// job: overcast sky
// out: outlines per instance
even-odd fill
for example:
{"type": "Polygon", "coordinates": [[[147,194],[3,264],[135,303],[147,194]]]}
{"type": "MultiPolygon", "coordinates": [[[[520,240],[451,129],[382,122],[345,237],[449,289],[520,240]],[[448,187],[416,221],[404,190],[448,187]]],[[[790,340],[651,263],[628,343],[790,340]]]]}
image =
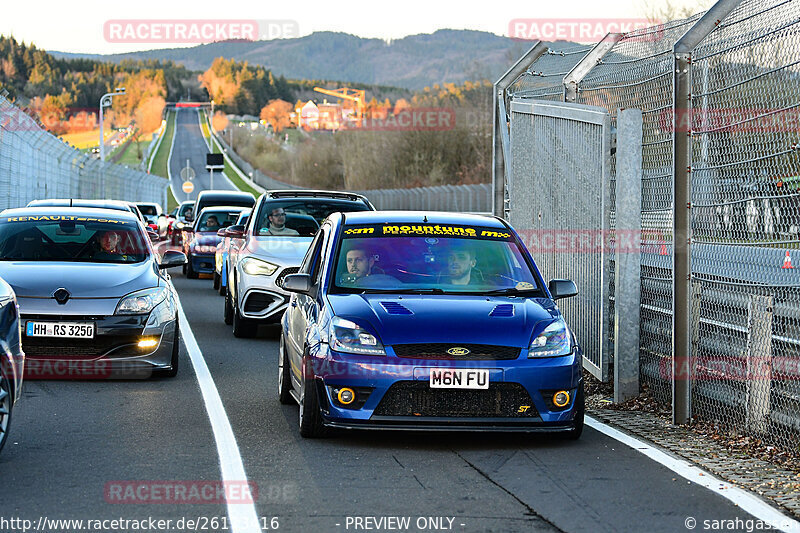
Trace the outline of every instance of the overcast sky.
{"type": "Polygon", "coordinates": [[[5,4],[0,12],[0,35],[13,35],[18,39],[48,50],[90,53],[118,53],[139,50],[180,46],[175,44],[144,44],[109,42],[104,33],[104,25],[108,20],[177,19],[202,19],[206,20],[243,19],[260,21],[287,20],[295,22],[301,36],[317,31],[340,31],[364,37],[394,39],[444,28],[480,30],[507,36],[511,19],[623,19],[644,18],[647,4],[662,5],[670,1],[673,5],[695,7],[699,0],[576,0],[558,1],[526,0],[444,2],[433,0],[422,0],[355,2],[336,2],[312,0],[255,3],[251,0],[228,0],[212,2],[176,0],[92,1],[65,2],[61,0],[37,0],[30,2],[16,0],[5,4]]]}

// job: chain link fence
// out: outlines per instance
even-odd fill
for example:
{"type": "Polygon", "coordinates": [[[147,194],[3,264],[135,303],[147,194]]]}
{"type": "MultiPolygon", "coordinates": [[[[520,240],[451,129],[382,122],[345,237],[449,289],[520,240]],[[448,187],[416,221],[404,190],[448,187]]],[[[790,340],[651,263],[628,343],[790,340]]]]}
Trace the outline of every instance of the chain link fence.
{"type": "MultiPolygon", "coordinates": [[[[611,34],[598,46],[547,44],[544,53],[531,49],[528,65],[516,66],[495,87],[507,111],[513,101],[558,100],[606,108],[614,131],[619,110],[631,108],[642,110],[642,134],[639,358],[640,380],[660,402],[676,404],[676,382],[688,381],[691,413],[783,446],[797,447],[800,431],[800,193],[800,0],[720,0],[709,12],[620,35],[611,34]],[[683,179],[689,186],[690,212],[688,236],[673,227],[674,185],[683,179]],[[679,248],[690,242],[691,276],[689,281],[673,280],[673,265],[679,248]],[[673,349],[679,309],[688,309],[690,341],[673,349]],[[675,301],[675,283],[689,283],[689,297],[675,301]],[[678,85],[686,79],[688,97],[679,101],[678,85]],[[688,41],[690,53],[677,53],[688,41]]],[[[611,227],[615,228],[615,151],[611,149],[611,227]]],[[[495,181],[504,180],[507,195],[510,161],[495,163],[495,181]]],[[[515,135],[510,111],[494,123],[515,135]]],[[[526,157],[519,152],[495,150],[495,159],[526,157]]],[[[511,196],[507,200],[510,211],[522,198],[511,196]]],[[[612,282],[609,320],[613,320],[614,287],[612,282]]],[[[496,130],[495,143],[500,146],[506,133],[496,130]]],[[[608,244],[613,250],[616,238],[612,229],[608,244]]],[[[495,196],[504,190],[495,185],[495,196]]],[[[609,278],[614,279],[613,260],[609,278]]]]}
{"type": "Polygon", "coordinates": [[[9,101],[4,92],[0,92],[0,209],[22,207],[32,200],[50,198],[102,198],[135,201],[164,202],[167,181],[163,178],[114,164],[101,162],[82,152],[69,146],[48,132],[35,120],[9,101]]]}

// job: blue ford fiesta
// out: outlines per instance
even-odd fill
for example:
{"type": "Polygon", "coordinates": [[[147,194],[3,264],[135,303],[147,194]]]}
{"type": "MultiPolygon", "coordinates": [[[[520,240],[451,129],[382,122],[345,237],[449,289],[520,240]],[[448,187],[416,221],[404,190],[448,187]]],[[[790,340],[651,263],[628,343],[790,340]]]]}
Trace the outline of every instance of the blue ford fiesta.
{"type": "Polygon", "coordinates": [[[293,295],[282,321],[279,361],[278,392],[281,403],[298,402],[300,432],[303,437],[323,436],[329,428],[448,430],[547,431],[578,439],[583,429],[584,399],[581,365],[582,351],[553,300],[578,294],[573,282],[554,279],[546,286],[532,258],[513,229],[502,219],[476,215],[412,212],[362,212],[330,215],[315,236],[297,274],[286,276],[283,287],[293,295]]]}

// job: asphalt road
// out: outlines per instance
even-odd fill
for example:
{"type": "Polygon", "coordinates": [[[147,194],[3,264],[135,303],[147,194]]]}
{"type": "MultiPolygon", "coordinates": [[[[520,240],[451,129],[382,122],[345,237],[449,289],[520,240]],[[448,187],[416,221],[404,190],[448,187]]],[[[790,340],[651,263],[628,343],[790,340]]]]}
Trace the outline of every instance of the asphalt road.
{"type": "MultiPolygon", "coordinates": [[[[188,280],[178,273],[174,277],[188,321],[181,329],[192,330],[215,383],[236,440],[248,481],[257,485],[256,513],[268,521],[277,516],[281,531],[354,531],[355,517],[410,517],[410,531],[419,531],[417,520],[442,520],[444,529],[459,531],[534,531],[665,532],[686,531],[684,520],[750,518],[729,501],[686,480],[634,450],[588,427],[578,442],[566,442],[548,436],[377,432],[344,432],[323,440],[305,440],[297,432],[298,407],[280,405],[276,396],[278,326],[262,326],[256,339],[236,339],[222,320],[223,300],[211,287],[210,279],[188,280]]],[[[14,516],[36,521],[41,516],[60,519],[226,517],[228,511],[223,503],[109,503],[109,484],[131,481],[188,482],[221,480],[218,451],[192,363],[182,346],[179,377],[144,381],[28,381],[15,413],[9,442],[0,455],[0,518],[14,516]]]]}
{"type": "MultiPolygon", "coordinates": [[[[191,108],[177,108],[176,127],[169,167],[173,193],[178,201],[195,200],[199,191],[211,189],[211,175],[206,169],[206,154],[210,152],[200,128],[198,110],[191,108]],[[195,177],[191,180],[194,185],[194,191],[189,195],[182,192],[182,185],[181,170],[187,166],[187,159],[189,167],[195,171],[195,177]]],[[[214,189],[221,190],[239,190],[220,172],[215,170],[213,180],[214,189]]]]}

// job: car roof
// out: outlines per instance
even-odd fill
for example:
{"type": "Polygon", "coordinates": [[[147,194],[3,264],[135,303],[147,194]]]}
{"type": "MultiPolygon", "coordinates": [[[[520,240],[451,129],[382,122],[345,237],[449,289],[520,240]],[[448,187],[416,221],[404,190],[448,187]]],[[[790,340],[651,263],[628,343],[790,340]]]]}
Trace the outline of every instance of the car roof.
{"type": "Polygon", "coordinates": [[[212,199],[218,198],[222,199],[227,198],[248,198],[254,200],[254,196],[250,193],[241,191],[207,190],[205,191],[201,191],[198,196],[197,201],[204,199],[212,199]]]}
{"type": "Polygon", "coordinates": [[[213,206],[209,206],[202,209],[201,214],[208,212],[236,212],[238,213],[242,211],[242,206],[219,206],[215,205],[213,206]]]}
{"type": "Polygon", "coordinates": [[[45,206],[56,207],[91,208],[111,209],[131,212],[128,202],[116,200],[92,199],[43,199],[41,200],[34,200],[28,203],[27,207],[41,207],[45,206]]]}
{"type": "MultiPolygon", "coordinates": [[[[31,207],[27,207],[7,209],[0,212],[0,216],[8,217],[17,216],[76,216],[83,217],[110,218],[109,209],[105,208],[77,207],[51,206],[35,206],[31,207]]],[[[138,217],[128,210],[114,209],[113,218],[135,222],[139,221],[138,217]]]]}
{"type": "Polygon", "coordinates": [[[271,190],[264,194],[268,199],[291,198],[324,198],[356,201],[361,200],[367,201],[366,197],[357,193],[337,191],[302,189],[294,189],[292,190],[271,190]]]}
{"type": "Polygon", "coordinates": [[[487,227],[506,228],[502,220],[490,215],[480,215],[449,212],[421,211],[361,211],[342,213],[346,225],[385,223],[404,224],[448,224],[471,225],[487,227]]]}

